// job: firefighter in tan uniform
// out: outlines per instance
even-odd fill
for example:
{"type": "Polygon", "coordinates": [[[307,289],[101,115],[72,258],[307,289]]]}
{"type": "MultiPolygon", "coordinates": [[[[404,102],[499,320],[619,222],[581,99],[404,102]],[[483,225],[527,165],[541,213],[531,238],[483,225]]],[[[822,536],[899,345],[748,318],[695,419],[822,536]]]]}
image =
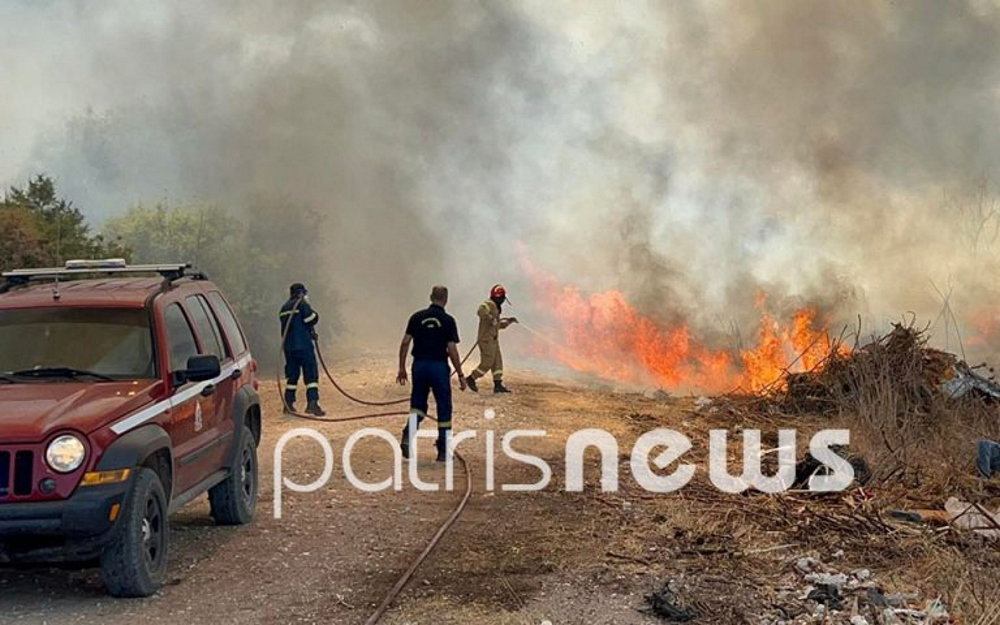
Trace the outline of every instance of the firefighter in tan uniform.
{"type": "Polygon", "coordinates": [[[494,394],[507,393],[511,392],[503,384],[503,359],[498,339],[499,331],[505,329],[518,320],[514,317],[506,318],[501,316],[503,305],[507,300],[505,287],[498,284],[491,289],[490,298],[482,303],[478,309],[479,324],[478,337],[478,345],[480,352],[481,360],[479,365],[466,380],[468,386],[473,392],[478,392],[477,380],[492,371],[494,383],[494,394]]]}

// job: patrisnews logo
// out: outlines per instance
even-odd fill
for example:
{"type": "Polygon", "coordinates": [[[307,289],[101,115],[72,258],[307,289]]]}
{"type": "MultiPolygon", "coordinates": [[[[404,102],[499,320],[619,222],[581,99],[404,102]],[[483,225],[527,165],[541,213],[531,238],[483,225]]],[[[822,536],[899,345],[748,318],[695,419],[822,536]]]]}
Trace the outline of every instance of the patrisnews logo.
{"type": "MultiPolygon", "coordinates": [[[[728,464],[730,431],[718,428],[709,432],[708,476],[712,484],[723,493],[736,494],[752,489],[771,494],[788,491],[796,481],[797,432],[792,429],[779,430],[777,448],[762,450],[761,430],[742,430],[742,472],[738,475],[730,474],[728,464]],[[777,471],[768,477],[763,474],[762,459],[768,454],[776,454],[777,471]]],[[[287,432],[277,441],[274,451],[274,517],[281,519],[283,489],[300,493],[314,492],[327,485],[333,474],[336,456],[331,441],[313,428],[295,428],[287,432]],[[314,440],[323,455],[323,469],[314,481],[302,485],[284,476],[283,458],[286,445],[297,437],[314,440]]],[[[343,473],[350,485],[363,492],[403,491],[404,462],[398,441],[392,433],[380,428],[364,428],[352,433],[345,442],[341,455],[343,473]],[[353,449],[362,441],[369,438],[382,440],[393,457],[392,474],[378,482],[366,482],[357,475],[352,464],[353,449]]],[[[633,444],[628,465],[632,477],[639,486],[650,493],[672,493],[689,485],[698,467],[682,461],[693,446],[688,437],[674,430],[662,428],[643,433],[633,444]]],[[[565,492],[583,492],[585,484],[584,453],[595,448],[601,457],[600,489],[604,492],[617,492],[619,488],[619,443],[612,433],[592,427],[574,432],[565,442],[565,492]]],[[[499,488],[504,492],[535,492],[547,489],[553,477],[552,469],[543,458],[515,449],[515,440],[546,438],[546,430],[509,430],[498,438],[496,431],[488,430],[482,433],[485,444],[485,492],[494,492],[497,487],[496,463],[497,449],[509,460],[536,468],[541,473],[538,481],[531,483],[502,483],[499,488]]],[[[809,453],[822,466],[808,478],[808,490],[815,492],[836,492],[847,488],[854,482],[854,467],[833,448],[850,445],[850,430],[828,429],[816,433],[810,438],[809,453]]],[[[480,431],[468,430],[449,435],[444,490],[453,491],[455,482],[454,453],[462,443],[479,438],[480,431]]],[[[417,491],[438,492],[442,485],[422,480],[418,473],[418,461],[406,462],[407,482],[417,491]]],[[[414,432],[409,449],[415,459],[420,439],[437,439],[437,431],[417,429],[416,416],[411,414],[409,431],[414,432]]]]}

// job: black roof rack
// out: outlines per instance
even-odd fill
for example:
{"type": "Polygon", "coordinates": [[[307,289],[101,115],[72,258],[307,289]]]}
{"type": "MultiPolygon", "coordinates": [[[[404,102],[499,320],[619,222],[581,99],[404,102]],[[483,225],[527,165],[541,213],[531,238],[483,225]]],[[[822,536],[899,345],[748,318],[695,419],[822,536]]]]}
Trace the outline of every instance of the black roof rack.
{"type": "Polygon", "coordinates": [[[11,270],[0,274],[5,280],[0,286],[0,293],[5,293],[15,288],[26,285],[35,280],[50,280],[70,279],[97,274],[117,275],[122,274],[158,274],[164,278],[164,288],[169,287],[172,283],[185,277],[197,280],[208,279],[202,272],[187,273],[192,267],[190,263],[128,265],[123,259],[99,260],[69,260],[63,268],[44,268],[11,270]]]}

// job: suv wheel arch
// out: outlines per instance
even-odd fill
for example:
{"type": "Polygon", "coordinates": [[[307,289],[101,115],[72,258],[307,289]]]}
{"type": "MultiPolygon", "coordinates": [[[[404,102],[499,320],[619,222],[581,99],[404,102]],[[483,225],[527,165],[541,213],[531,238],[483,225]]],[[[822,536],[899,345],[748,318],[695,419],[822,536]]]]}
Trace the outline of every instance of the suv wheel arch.
{"type": "Polygon", "coordinates": [[[168,448],[163,447],[157,450],[150,455],[142,462],[142,466],[150,469],[157,473],[159,477],[166,496],[168,505],[171,503],[173,487],[173,471],[171,454],[168,448]]]}
{"type": "Polygon", "coordinates": [[[172,485],[173,469],[170,437],[163,428],[155,424],[149,424],[128,432],[117,439],[105,450],[95,470],[99,471],[129,468],[146,467],[155,471],[159,476],[168,501],[172,498],[172,485]]]}
{"type": "Polygon", "coordinates": [[[255,444],[259,445],[262,435],[262,426],[259,394],[249,385],[245,385],[238,390],[234,398],[232,409],[232,415],[235,431],[231,466],[235,465],[236,450],[242,429],[249,428],[254,438],[255,444]]]}

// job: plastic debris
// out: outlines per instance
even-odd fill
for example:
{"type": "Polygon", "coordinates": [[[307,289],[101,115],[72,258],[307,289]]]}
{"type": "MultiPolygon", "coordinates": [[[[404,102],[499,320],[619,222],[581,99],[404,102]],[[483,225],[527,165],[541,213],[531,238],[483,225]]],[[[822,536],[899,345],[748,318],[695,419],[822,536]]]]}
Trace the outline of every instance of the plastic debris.
{"type": "Polygon", "coordinates": [[[870,569],[857,569],[851,572],[851,576],[860,582],[865,582],[870,580],[872,575],[870,569]]]}
{"type": "Polygon", "coordinates": [[[827,586],[839,589],[843,588],[848,582],[848,576],[843,574],[811,573],[805,576],[805,581],[818,586],[827,586]]]}
{"type": "Polygon", "coordinates": [[[951,622],[947,608],[939,599],[925,600],[916,592],[886,592],[871,569],[866,567],[853,568],[849,573],[839,572],[816,557],[802,556],[792,562],[793,569],[805,586],[798,590],[792,590],[782,595],[782,603],[777,606],[776,619],[768,622],[792,625],[823,623],[829,625],[945,625],[951,622]]]}
{"type": "Polygon", "coordinates": [[[989,440],[981,440],[978,444],[977,468],[980,476],[986,479],[991,479],[996,473],[1000,472],[1000,443],[989,440]]]}
{"type": "Polygon", "coordinates": [[[661,588],[646,596],[647,604],[644,611],[671,622],[687,622],[695,618],[697,614],[693,609],[681,605],[678,598],[671,589],[668,581],[661,588]]]}
{"type": "Polygon", "coordinates": [[[840,591],[840,587],[830,584],[819,584],[812,590],[808,594],[806,598],[817,603],[822,604],[826,609],[839,611],[844,609],[844,599],[840,591]]]}
{"type": "Polygon", "coordinates": [[[951,517],[951,525],[959,529],[969,530],[989,539],[995,539],[1000,538],[1000,515],[987,510],[982,506],[962,501],[955,497],[950,497],[945,504],[945,509],[951,517]]]}
{"type": "Polygon", "coordinates": [[[959,398],[971,393],[984,397],[1000,399],[1000,385],[994,380],[978,374],[974,369],[964,362],[959,362],[954,365],[952,378],[946,381],[942,386],[943,390],[952,398],[959,398]]]}

